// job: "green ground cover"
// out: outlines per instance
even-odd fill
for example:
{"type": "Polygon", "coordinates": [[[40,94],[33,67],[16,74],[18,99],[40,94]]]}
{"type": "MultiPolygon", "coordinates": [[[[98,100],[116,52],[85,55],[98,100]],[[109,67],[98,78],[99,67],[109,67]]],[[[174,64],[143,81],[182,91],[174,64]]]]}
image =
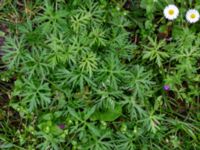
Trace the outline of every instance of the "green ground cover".
{"type": "Polygon", "coordinates": [[[195,0],[86,0],[0,0],[0,149],[23,150],[156,150],[200,150],[200,27],[198,9],[200,12],[200,1],[195,0]]]}

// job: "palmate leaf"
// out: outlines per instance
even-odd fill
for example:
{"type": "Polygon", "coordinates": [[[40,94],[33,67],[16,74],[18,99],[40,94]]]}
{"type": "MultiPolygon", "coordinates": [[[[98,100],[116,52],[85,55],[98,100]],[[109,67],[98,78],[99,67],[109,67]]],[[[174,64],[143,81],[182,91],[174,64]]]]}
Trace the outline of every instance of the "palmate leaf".
{"type": "Polygon", "coordinates": [[[91,52],[87,52],[84,54],[83,55],[79,63],[79,67],[81,70],[86,72],[89,73],[90,78],[93,74],[93,73],[97,68],[97,63],[98,59],[96,55],[94,54],[96,53],[91,52]]]}
{"type": "Polygon", "coordinates": [[[77,32],[79,31],[81,27],[83,28],[84,27],[85,28],[87,23],[88,23],[91,17],[91,15],[90,14],[86,14],[81,13],[77,14],[72,17],[71,18],[71,25],[74,31],[77,32]]]}
{"type": "Polygon", "coordinates": [[[112,134],[110,132],[106,131],[107,132],[102,132],[104,133],[100,135],[102,136],[97,137],[93,137],[93,141],[92,139],[89,143],[83,145],[84,149],[93,150],[112,150],[113,148],[112,134]]]}
{"type": "Polygon", "coordinates": [[[124,16],[120,16],[121,15],[123,15],[121,13],[117,15],[119,15],[119,16],[116,16],[118,17],[115,16],[112,21],[111,23],[112,25],[117,27],[120,28],[122,29],[120,30],[124,30],[125,27],[129,27],[130,25],[130,21],[123,17],[124,16]]]}
{"type": "Polygon", "coordinates": [[[76,119],[80,121],[83,121],[81,117],[79,116],[78,112],[77,112],[73,109],[69,107],[68,108],[68,112],[76,119]]]}
{"type": "Polygon", "coordinates": [[[78,32],[81,28],[85,28],[89,26],[90,27],[96,26],[96,25],[101,23],[103,12],[103,10],[99,7],[98,3],[93,3],[95,2],[91,0],[87,0],[87,1],[84,6],[83,2],[82,4],[78,10],[73,12],[73,15],[71,17],[71,26],[76,33],[78,33],[78,32]]]}
{"type": "Polygon", "coordinates": [[[7,37],[6,40],[5,44],[2,49],[3,51],[3,55],[2,59],[5,64],[7,64],[8,68],[11,69],[16,68],[23,63],[25,59],[26,51],[24,47],[24,37],[22,36],[19,38],[15,37],[11,38],[12,37],[7,37]]]}
{"type": "Polygon", "coordinates": [[[44,83],[40,81],[40,82],[37,80],[33,80],[35,79],[30,80],[24,79],[20,84],[16,85],[18,89],[18,90],[13,93],[15,95],[13,96],[18,96],[22,99],[20,103],[24,106],[24,105],[27,106],[29,111],[34,111],[37,107],[46,108],[51,101],[51,91],[49,87],[48,83],[44,83]]]}
{"type": "Polygon", "coordinates": [[[55,35],[57,34],[51,34],[51,35],[46,42],[48,45],[49,50],[48,53],[49,53],[48,57],[48,61],[51,65],[53,69],[54,68],[59,64],[63,64],[67,63],[70,65],[76,64],[77,62],[77,55],[79,51],[86,49],[89,49],[85,47],[83,49],[83,46],[81,42],[85,42],[84,41],[80,39],[81,40],[74,38],[76,37],[71,37],[69,40],[61,34],[55,35]]]}
{"type": "Polygon", "coordinates": [[[154,113],[156,112],[152,111],[143,118],[145,119],[143,119],[138,122],[142,122],[145,129],[146,127],[147,131],[154,133],[155,133],[160,130],[161,126],[161,123],[164,119],[164,114],[156,114],[154,113]]]}
{"type": "Polygon", "coordinates": [[[93,107],[89,109],[84,111],[84,117],[83,115],[82,117],[80,112],[76,112],[75,110],[70,107],[68,107],[68,111],[73,117],[82,122],[87,120],[90,119],[90,118],[95,111],[95,109],[97,108],[93,107]]]}
{"type": "Polygon", "coordinates": [[[72,116],[73,120],[75,120],[79,121],[79,123],[75,125],[77,126],[72,127],[71,131],[76,131],[79,135],[80,138],[83,138],[83,136],[87,136],[83,134],[89,134],[87,135],[92,134],[93,136],[94,137],[98,137],[100,136],[100,132],[97,127],[96,128],[94,124],[95,122],[90,121],[96,109],[97,108],[93,107],[88,109],[86,109],[82,112],[78,110],[79,111],[74,111],[76,110],[70,107],[68,107],[68,111],[71,116],[72,116]],[[88,132],[85,131],[90,131],[88,132]]]}
{"type": "Polygon", "coordinates": [[[196,73],[197,69],[195,66],[195,62],[193,62],[188,58],[187,58],[179,64],[178,63],[176,67],[180,75],[181,74],[193,75],[193,73],[196,73]]]}
{"type": "Polygon", "coordinates": [[[77,37],[76,35],[71,37],[69,40],[69,49],[70,49],[75,52],[81,54],[84,52],[90,51],[91,47],[90,49],[89,44],[90,41],[86,38],[84,37],[87,36],[87,31],[83,30],[79,32],[81,32],[77,37]]]}
{"type": "Polygon", "coordinates": [[[30,78],[34,76],[41,77],[42,79],[47,75],[49,74],[51,66],[48,63],[47,53],[45,49],[39,50],[41,49],[33,49],[32,53],[27,54],[25,58],[24,65],[22,69],[22,72],[28,76],[30,78]]]}
{"type": "MultiPolygon", "coordinates": [[[[137,146],[139,145],[135,144],[136,142],[137,139],[138,141],[137,137],[136,138],[134,134],[135,133],[129,133],[121,134],[123,133],[118,133],[117,136],[117,138],[115,142],[117,143],[116,145],[117,149],[122,150],[126,147],[127,150],[133,150],[137,149],[137,146]]],[[[144,138],[139,136],[138,137],[139,138],[140,138],[144,140],[144,138]]]]}
{"type": "Polygon", "coordinates": [[[101,63],[101,68],[98,69],[98,75],[97,79],[98,83],[100,81],[112,86],[116,89],[119,87],[117,86],[121,84],[125,81],[123,80],[128,74],[129,76],[129,73],[121,63],[118,57],[111,54],[111,55],[106,56],[106,57],[105,61],[101,63]]]}
{"type": "Polygon", "coordinates": [[[24,34],[25,35],[24,38],[25,43],[29,45],[31,47],[37,48],[41,47],[44,43],[43,44],[43,40],[45,40],[45,36],[43,35],[41,30],[43,29],[41,28],[37,28],[35,29],[33,24],[31,20],[29,19],[28,18],[27,22],[23,23],[23,24],[18,26],[18,31],[19,29],[20,34],[24,34]]]}
{"type": "Polygon", "coordinates": [[[57,144],[65,141],[61,138],[63,137],[58,136],[54,137],[52,134],[48,134],[44,132],[37,132],[36,134],[39,139],[42,139],[42,143],[39,144],[35,147],[42,150],[46,150],[47,147],[54,150],[59,150],[60,148],[59,149],[59,144],[57,144]]]}
{"type": "Polygon", "coordinates": [[[129,39],[130,34],[127,32],[123,30],[119,30],[116,26],[115,28],[112,28],[111,33],[110,45],[111,49],[120,49],[118,48],[122,49],[126,47],[130,47],[127,49],[131,48],[132,45],[133,47],[133,44],[130,45],[129,42],[130,42],[129,39]]]}
{"type": "Polygon", "coordinates": [[[124,105],[126,106],[127,112],[131,113],[130,114],[130,117],[132,120],[137,119],[142,119],[146,114],[146,112],[139,102],[136,101],[135,97],[127,97],[126,99],[125,97],[124,105]]]}
{"type": "Polygon", "coordinates": [[[151,88],[154,84],[154,82],[152,80],[153,75],[152,74],[150,71],[146,71],[144,67],[142,66],[137,65],[135,66],[134,66],[132,70],[133,70],[130,80],[129,85],[133,90],[133,94],[136,99],[137,97],[141,99],[144,99],[146,95],[147,97],[149,92],[150,92],[151,88]]]}
{"type": "Polygon", "coordinates": [[[178,46],[178,50],[177,48],[178,52],[180,48],[183,49],[187,49],[191,48],[196,45],[196,44],[199,45],[199,38],[196,38],[200,35],[195,35],[193,31],[191,30],[188,29],[190,28],[180,28],[180,26],[176,26],[173,30],[173,33],[172,31],[174,38],[175,36],[176,42],[177,43],[170,43],[172,44],[176,44],[178,46]],[[196,43],[195,44],[194,46],[194,41],[195,42],[198,42],[196,43]],[[175,33],[176,32],[178,33],[175,33]]]}
{"type": "Polygon", "coordinates": [[[114,108],[114,109],[98,110],[96,110],[94,114],[92,116],[92,120],[108,121],[113,121],[115,120],[122,115],[122,106],[120,104],[116,104],[114,108]]]}
{"type": "Polygon", "coordinates": [[[73,87],[71,88],[75,88],[78,87],[81,91],[85,88],[83,87],[87,85],[95,87],[96,85],[93,81],[88,75],[85,71],[82,71],[78,69],[75,69],[69,73],[67,77],[68,79],[68,84],[69,84],[73,87]]]}
{"type": "Polygon", "coordinates": [[[112,50],[112,53],[116,54],[119,58],[125,60],[123,59],[127,59],[130,60],[133,56],[134,58],[134,52],[136,49],[136,45],[131,42],[130,39],[131,35],[125,30],[119,30],[119,28],[118,27],[114,27],[109,31],[109,35],[110,34],[112,35],[110,36],[108,42],[109,40],[109,44],[106,45],[109,47],[108,50],[110,53],[112,50]]]}
{"type": "Polygon", "coordinates": [[[92,31],[89,33],[89,37],[91,42],[90,41],[90,46],[96,45],[99,46],[106,46],[107,42],[108,41],[106,36],[107,32],[105,28],[104,30],[100,27],[95,27],[97,28],[92,27],[92,31]]]}
{"type": "Polygon", "coordinates": [[[195,73],[197,69],[195,65],[196,65],[197,62],[200,57],[199,47],[194,46],[191,48],[187,48],[189,49],[182,47],[178,47],[177,50],[176,48],[174,53],[173,51],[173,57],[172,55],[171,61],[175,61],[173,60],[180,62],[176,65],[176,69],[181,73],[187,73],[188,75],[192,73],[195,73]]]}
{"type": "Polygon", "coordinates": [[[183,47],[179,47],[179,48],[174,50],[176,51],[174,52],[172,57],[171,60],[175,60],[174,59],[180,62],[184,61],[186,58],[190,60],[192,62],[193,62],[198,58],[200,58],[200,56],[199,47],[195,47],[195,46],[191,48],[189,48],[187,49],[183,47]]]}
{"type": "Polygon", "coordinates": [[[59,30],[62,30],[62,27],[66,25],[66,17],[68,14],[66,10],[58,9],[56,9],[52,6],[54,5],[49,2],[51,1],[46,0],[44,1],[44,5],[43,9],[44,13],[40,14],[40,16],[36,17],[34,21],[38,24],[40,24],[43,29],[43,33],[51,33],[52,31],[55,32],[59,30]]]}
{"type": "Polygon", "coordinates": [[[156,62],[156,63],[160,68],[162,65],[163,60],[164,60],[169,57],[169,54],[166,52],[162,51],[162,47],[165,46],[165,42],[164,41],[158,42],[157,39],[153,40],[153,39],[149,37],[150,45],[152,46],[148,46],[144,45],[142,46],[146,49],[145,50],[143,53],[143,59],[147,59],[151,61],[156,62]]]}
{"type": "Polygon", "coordinates": [[[64,87],[68,82],[69,78],[68,77],[70,73],[70,71],[64,67],[63,66],[61,67],[57,67],[55,70],[55,74],[54,72],[53,77],[55,81],[57,86],[59,86],[64,87]]]}
{"type": "Polygon", "coordinates": [[[68,62],[69,60],[67,59],[73,59],[74,56],[72,55],[75,53],[71,53],[69,48],[67,46],[67,40],[65,36],[64,38],[62,34],[51,34],[46,42],[50,51],[50,53],[48,57],[48,62],[51,64],[52,68],[55,68],[57,64],[65,64],[67,60],[68,62]],[[68,57],[72,57],[73,58],[68,58],[68,57]]]}
{"type": "Polygon", "coordinates": [[[115,103],[116,105],[117,100],[122,100],[124,96],[122,91],[114,89],[113,88],[108,86],[109,87],[104,87],[104,83],[101,87],[99,84],[98,89],[94,88],[93,87],[94,92],[95,92],[93,101],[97,109],[114,109],[115,107],[115,103]]]}

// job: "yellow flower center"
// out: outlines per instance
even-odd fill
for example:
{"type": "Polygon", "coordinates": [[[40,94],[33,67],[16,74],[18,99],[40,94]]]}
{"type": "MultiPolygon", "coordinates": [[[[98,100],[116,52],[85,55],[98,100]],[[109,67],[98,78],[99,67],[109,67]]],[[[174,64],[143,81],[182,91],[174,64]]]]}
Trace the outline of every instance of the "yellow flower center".
{"type": "Polygon", "coordinates": [[[172,9],[170,9],[168,13],[170,14],[168,15],[173,15],[174,14],[174,10],[172,9]]]}
{"type": "Polygon", "coordinates": [[[195,14],[191,14],[191,16],[189,16],[193,19],[197,17],[196,16],[195,14]]]}

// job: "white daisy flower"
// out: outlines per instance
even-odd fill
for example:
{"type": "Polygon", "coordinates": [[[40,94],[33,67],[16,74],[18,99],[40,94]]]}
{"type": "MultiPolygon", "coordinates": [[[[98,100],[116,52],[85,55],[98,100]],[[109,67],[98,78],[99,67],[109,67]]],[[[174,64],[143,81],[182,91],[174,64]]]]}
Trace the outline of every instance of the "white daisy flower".
{"type": "Polygon", "coordinates": [[[175,5],[171,4],[167,6],[166,6],[163,12],[166,19],[171,20],[173,20],[177,18],[179,14],[179,10],[175,5]]]}
{"type": "Polygon", "coordinates": [[[197,23],[195,22],[199,21],[200,17],[200,15],[198,11],[194,9],[189,9],[186,14],[186,20],[190,23],[197,23]]]}

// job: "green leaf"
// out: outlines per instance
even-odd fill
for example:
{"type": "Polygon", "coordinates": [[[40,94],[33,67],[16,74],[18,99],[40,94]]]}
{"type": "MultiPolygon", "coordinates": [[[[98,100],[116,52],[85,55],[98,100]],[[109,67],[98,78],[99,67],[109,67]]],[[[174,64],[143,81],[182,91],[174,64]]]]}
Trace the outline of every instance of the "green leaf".
{"type": "Polygon", "coordinates": [[[79,117],[78,113],[75,112],[75,110],[69,107],[68,108],[68,112],[74,117],[80,121],[83,120],[79,117]]]}
{"type": "Polygon", "coordinates": [[[100,109],[98,112],[98,110],[92,115],[92,119],[94,120],[107,121],[113,121],[115,120],[122,115],[122,106],[118,104],[118,106],[117,104],[113,110],[112,109],[100,111],[100,109]]]}
{"type": "Polygon", "coordinates": [[[87,111],[85,116],[84,117],[86,121],[93,113],[94,113],[96,108],[94,107],[90,109],[88,110],[90,111],[87,111]]]}
{"type": "Polygon", "coordinates": [[[9,144],[2,144],[0,145],[0,149],[9,149],[14,147],[15,146],[11,143],[7,143],[9,144]]]}
{"type": "Polygon", "coordinates": [[[93,125],[88,123],[87,126],[91,132],[93,134],[98,137],[101,135],[100,132],[100,130],[96,127],[93,125]]]}

